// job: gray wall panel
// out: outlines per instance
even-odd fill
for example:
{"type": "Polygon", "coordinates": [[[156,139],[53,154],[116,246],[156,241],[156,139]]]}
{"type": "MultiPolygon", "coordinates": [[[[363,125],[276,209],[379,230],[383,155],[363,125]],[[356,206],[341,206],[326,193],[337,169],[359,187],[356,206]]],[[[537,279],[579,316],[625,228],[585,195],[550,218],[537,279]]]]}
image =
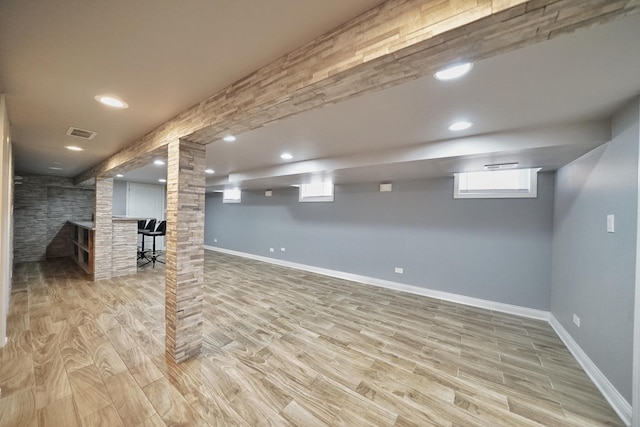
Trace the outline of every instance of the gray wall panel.
{"type": "Polygon", "coordinates": [[[609,380],[626,399],[631,402],[633,320],[633,309],[635,278],[638,182],[639,104],[638,99],[614,117],[611,141],[558,170],[555,198],[551,312],[609,380]],[[616,233],[607,233],[606,219],[608,214],[615,214],[616,233]],[[571,321],[574,313],[582,320],[579,328],[571,321]]]}
{"type": "Polygon", "coordinates": [[[310,265],[479,298],[544,310],[549,310],[554,174],[540,174],[538,199],[489,199],[453,200],[453,179],[447,178],[393,183],[393,193],[379,193],[377,183],[336,186],[335,203],[299,203],[296,188],[274,190],[273,197],[265,197],[263,192],[243,192],[242,204],[222,204],[220,193],[208,194],[206,200],[205,229],[205,244],[310,265]],[[405,274],[395,274],[394,267],[402,267],[405,274]],[[268,252],[272,246],[277,252],[268,252]]]}

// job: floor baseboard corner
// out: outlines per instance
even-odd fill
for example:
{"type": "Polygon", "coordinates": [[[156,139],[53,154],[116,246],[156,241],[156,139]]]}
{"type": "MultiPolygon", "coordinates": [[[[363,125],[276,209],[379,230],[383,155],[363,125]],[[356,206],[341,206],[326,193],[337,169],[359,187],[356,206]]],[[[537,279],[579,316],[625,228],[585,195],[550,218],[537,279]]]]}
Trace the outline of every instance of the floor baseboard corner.
{"type": "Polygon", "coordinates": [[[613,385],[591,360],[569,333],[555,317],[552,313],[550,316],[549,323],[592,381],[600,391],[621,419],[627,426],[631,426],[632,412],[632,406],[618,391],[613,385]]]}

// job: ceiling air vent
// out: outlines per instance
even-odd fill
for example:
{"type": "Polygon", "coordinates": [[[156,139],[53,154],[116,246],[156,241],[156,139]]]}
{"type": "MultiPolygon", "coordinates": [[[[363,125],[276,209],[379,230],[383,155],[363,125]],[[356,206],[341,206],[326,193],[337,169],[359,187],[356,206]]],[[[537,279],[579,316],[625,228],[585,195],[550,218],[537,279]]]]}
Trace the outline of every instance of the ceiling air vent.
{"type": "Polygon", "coordinates": [[[97,132],[92,131],[78,128],[74,127],[69,127],[68,132],[67,130],[67,135],[90,140],[94,138],[97,134],[97,132]]]}

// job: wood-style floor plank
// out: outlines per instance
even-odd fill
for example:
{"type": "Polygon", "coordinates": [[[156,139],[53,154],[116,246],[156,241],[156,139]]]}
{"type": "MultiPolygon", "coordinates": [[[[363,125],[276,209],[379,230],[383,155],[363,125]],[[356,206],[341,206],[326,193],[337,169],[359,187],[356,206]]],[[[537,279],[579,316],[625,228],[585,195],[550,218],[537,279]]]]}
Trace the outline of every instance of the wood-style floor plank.
{"type": "Polygon", "coordinates": [[[292,426],[529,426],[618,426],[623,424],[547,323],[318,275],[208,251],[205,258],[203,354],[177,366],[164,355],[164,266],[142,268],[134,275],[93,282],[69,259],[15,265],[10,305],[9,342],[0,352],[0,426],[128,426],[153,427],[174,425],[251,427],[259,425],[292,426]]]}

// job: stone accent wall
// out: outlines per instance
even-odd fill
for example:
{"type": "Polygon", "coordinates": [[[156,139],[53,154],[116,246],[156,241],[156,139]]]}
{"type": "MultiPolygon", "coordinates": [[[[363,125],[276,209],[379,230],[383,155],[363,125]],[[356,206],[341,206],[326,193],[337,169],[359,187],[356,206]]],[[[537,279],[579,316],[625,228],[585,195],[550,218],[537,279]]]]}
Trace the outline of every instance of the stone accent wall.
{"type": "Polygon", "coordinates": [[[72,248],[69,242],[71,237],[72,227],[66,221],[73,220],[88,220],[92,217],[95,192],[90,190],[59,187],[47,187],[47,240],[46,257],[51,258],[71,256],[72,252],[72,248]]]}
{"type": "Polygon", "coordinates": [[[204,246],[205,160],[205,147],[199,144],[177,140],[171,142],[168,147],[167,182],[167,233],[166,264],[166,301],[165,305],[166,321],[166,342],[167,354],[177,362],[183,361],[200,353],[202,344],[203,300],[204,246]]]}
{"type": "Polygon", "coordinates": [[[14,263],[41,261],[50,258],[69,256],[71,248],[69,241],[70,229],[66,222],[70,220],[90,220],[93,213],[94,191],[83,187],[74,186],[72,180],[67,178],[33,175],[24,175],[21,180],[15,181],[14,192],[13,238],[14,246],[14,263]]]}
{"type": "Polygon", "coordinates": [[[136,261],[137,253],[137,220],[117,220],[112,221],[112,249],[111,253],[112,257],[112,277],[116,277],[124,275],[133,274],[137,273],[137,265],[136,261]]]}
{"type": "Polygon", "coordinates": [[[112,209],[113,187],[113,179],[98,177],[95,184],[95,221],[94,244],[94,280],[108,279],[112,277],[112,209]]]}

